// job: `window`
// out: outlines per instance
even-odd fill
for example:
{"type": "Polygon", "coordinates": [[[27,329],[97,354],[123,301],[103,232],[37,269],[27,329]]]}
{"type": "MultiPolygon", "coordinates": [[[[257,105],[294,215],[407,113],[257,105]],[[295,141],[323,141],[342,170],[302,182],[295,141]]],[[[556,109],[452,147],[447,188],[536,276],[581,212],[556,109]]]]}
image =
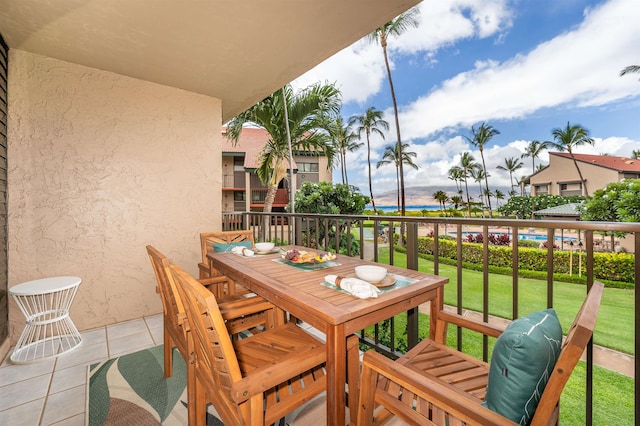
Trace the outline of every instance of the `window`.
{"type": "Polygon", "coordinates": [[[242,156],[237,156],[235,157],[234,158],[234,171],[239,171],[244,172],[244,157],[242,156]]]}
{"type": "Polygon", "coordinates": [[[535,191],[536,195],[547,194],[548,194],[549,189],[549,185],[547,184],[542,184],[540,185],[535,185],[535,191]]]}
{"type": "Polygon", "coordinates": [[[234,201],[244,201],[246,200],[245,193],[244,191],[235,191],[234,194],[234,201]]]}
{"type": "Polygon", "coordinates": [[[298,167],[298,171],[301,172],[319,172],[319,167],[318,163],[303,163],[299,162],[297,163],[298,167]]]}

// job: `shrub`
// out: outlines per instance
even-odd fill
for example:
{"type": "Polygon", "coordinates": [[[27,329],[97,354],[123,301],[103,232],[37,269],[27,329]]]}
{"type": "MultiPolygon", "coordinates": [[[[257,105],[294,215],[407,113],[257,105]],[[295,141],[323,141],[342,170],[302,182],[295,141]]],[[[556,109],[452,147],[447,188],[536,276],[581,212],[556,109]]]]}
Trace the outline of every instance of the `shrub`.
{"type": "MultiPolygon", "coordinates": [[[[627,253],[607,253],[595,252],[594,257],[594,277],[599,280],[626,283],[634,283],[634,255],[627,253]]],[[[525,247],[521,243],[518,248],[518,267],[520,271],[536,271],[540,273],[547,273],[547,249],[525,247]]],[[[568,274],[571,268],[574,275],[578,275],[580,266],[584,272],[586,266],[586,260],[583,253],[581,260],[579,253],[559,250],[554,250],[554,274],[568,274]]],[[[488,245],[488,262],[490,266],[498,268],[506,268],[510,270],[512,266],[512,246],[500,246],[488,245]]],[[[483,260],[483,246],[477,243],[463,242],[461,249],[462,253],[461,262],[481,265],[483,260]]],[[[458,260],[456,242],[442,237],[439,241],[439,257],[443,259],[458,260]]],[[[433,256],[434,250],[434,239],[430,237],[418,237],[418,253],[424,255],[433,256]]],[[[524,239],[518,242],[523,243],[524,239]]]]}

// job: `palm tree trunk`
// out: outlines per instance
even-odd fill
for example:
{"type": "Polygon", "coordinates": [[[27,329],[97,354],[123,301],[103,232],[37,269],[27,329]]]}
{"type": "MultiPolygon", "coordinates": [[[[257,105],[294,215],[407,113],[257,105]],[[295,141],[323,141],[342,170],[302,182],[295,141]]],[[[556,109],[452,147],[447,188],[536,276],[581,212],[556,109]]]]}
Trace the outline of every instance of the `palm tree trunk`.
{"type": "MultiPolygon", "coordinates": [[[[278,187],[278,182],[274,185],[269,185],[265,198],[263,212],[272,212],[273,205],[277,191],[278,187]]],[[[263,218],[263,225],[259,231],[259,241],[265,241],[266,231],[270,224],[270,215],[265,215],[263,218]]]]}
{"type": "Polygon", "coordinates": [[[584,189],[584,195],[589,198],[589,193],[588,193],[586,181],[584,179],[580,169],[575,158],[574,157],[572,153],[570,153],[579,176],[580,180],[581,183],[584,189]]]}
{"type": "Polygon", "coordinates": [[[471,211],[469,193],[467,179],[465,178],[464,180],[466,193],[467,203],[468,216],[470,219],[471,215],[471,211]]]}
{"type": "MultiPolygon", "coordinates": [[[[397,137],[397,153],[400,160],[399,165],[400,185],[401,211],[401,215],[405,217],[406,211],[405,191],[403,165],[403,157],[402,146],[397,104],[393,82],[388,58],[387,49],[386,37],[381,37],[381,45],[383,49],[385,62],[390,88],[393,106],[394,108],[397,137]]],[[[401,238],[403,234],[401,231],[401,238]]]]}
{"type": "Polygon", "coordinates": [[[491,204],[490,197],[488,194],[489,190],[488,185],[488,179],[484,157],[482,148],[480,151],[482,162],[484,174],[485,183],[485,187],[487,192],[487,197],[486,195],[489,212],[489,217],[492,218],[492,208],[491,204]]]}
{"type": "Polygon", "coordinates": [[[367,150],[368,172],[368,180],[370,192],[371,201],[374,213],[374,215],[377,214],[374,198],[372,190],[371,166],[370,153],[370,147],[369,134],[367,131],[367,150]]]}
{"type": "Polygon", "coordinates": [[[400,209],[400,192],[399,173],[399,168],[397,164],[396,166],[396,172],[397,190],[397,206],[398,212],[400,209]]]}
{"type": "Polygon", "coordinates": [[[342,175],[342,183],[345,184],[347,183],[346,174],[346,155],[344,151],[341,151],[341,163],[342,175]]]}

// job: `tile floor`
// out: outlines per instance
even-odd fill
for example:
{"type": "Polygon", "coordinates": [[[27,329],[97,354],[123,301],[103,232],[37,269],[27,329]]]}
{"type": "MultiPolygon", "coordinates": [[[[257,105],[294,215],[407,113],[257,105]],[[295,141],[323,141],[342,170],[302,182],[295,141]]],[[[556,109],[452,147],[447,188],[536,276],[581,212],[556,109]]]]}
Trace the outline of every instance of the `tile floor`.
{"type": "Polygon", "coordinates": [[[47,360],[31,364],[19,365],[12,364],[9,358],[10,352],[0,366],[0,426],[33,426],[37,425],[80,426],[85,424],[85,416],[87,367],[91,364],[104,360],[161,344],[163,340],[163,320],[161,314],[82,332],[82,344],[72,352],[47,360]]]}

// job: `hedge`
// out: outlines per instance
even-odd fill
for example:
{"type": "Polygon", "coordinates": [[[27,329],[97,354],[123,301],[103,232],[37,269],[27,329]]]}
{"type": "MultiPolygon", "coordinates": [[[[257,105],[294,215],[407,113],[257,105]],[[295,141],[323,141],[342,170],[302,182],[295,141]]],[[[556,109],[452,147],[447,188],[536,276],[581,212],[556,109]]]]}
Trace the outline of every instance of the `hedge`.
{"type": "MultiPolygon", "coordinates": [[[[594,278],[599,280],[630,284],[634,284],[634,255],[627,253],[614,253],[594,252],[594,278]]],[[[537,271],[547,273],[547,249],[520,247],[518,251],[518,270],[537,271]]],[[[554,274],[569,274],[569,266],[571,257],[573,275],[578,275],[580,263],[580,256],[578,251],[573,251],[572,256],[570,251],[554,250],[554,274]]],[[[512,248],[508,246],[502,246],[488,245],[488,262],[490,266],[510,269],[512,265],[512,248]]],[[[482,264],[483,258],[482,244],[462,242],[462,263],[482,264]]],[[[456,242],[445,239],[440,239],[439,246],[439,257],[448,259],[457,260],[456,242]]],[[[434,239],[429,237],[418,237],[418,254],[433,255],[434,239]]],[[[586,259],[585,252],[582,252],[582,271],[586,270],[586,259]]]]}

